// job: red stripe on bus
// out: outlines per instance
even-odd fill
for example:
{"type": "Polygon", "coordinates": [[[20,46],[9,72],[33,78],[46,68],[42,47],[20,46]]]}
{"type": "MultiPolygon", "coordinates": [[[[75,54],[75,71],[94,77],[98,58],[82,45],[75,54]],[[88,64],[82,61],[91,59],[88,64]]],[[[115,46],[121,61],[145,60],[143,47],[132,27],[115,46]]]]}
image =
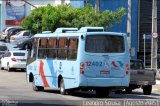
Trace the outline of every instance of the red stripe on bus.
{"type": "Polygon", "coordinates": [[[112,65],[115,67],[118,67],[115,62],[116,61],[112,61],[112,65]]]}
{"type": "Polygon", "coordinates": [[[40,62],[40,67],[39,72],[42,78],[42,79],[44,86],[45,87],[49,87],[49,85],[45,76],[43,68],[44,64],[42,60],[40,62]]]}

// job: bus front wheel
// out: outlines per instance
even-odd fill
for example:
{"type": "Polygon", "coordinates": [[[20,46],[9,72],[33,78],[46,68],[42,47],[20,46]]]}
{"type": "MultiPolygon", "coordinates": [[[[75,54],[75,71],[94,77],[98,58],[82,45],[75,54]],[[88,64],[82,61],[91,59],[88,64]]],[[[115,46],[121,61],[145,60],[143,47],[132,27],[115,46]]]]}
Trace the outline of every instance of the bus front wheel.
{"type": "Polygon", "coordinates": [[[33,78],[32,86],[34,91],[43,91],[44,89],[45,88],[41,86],[37,86],[36,87],[35,82],[33,78]]]}
{"type": "Polygon", "coordinates": [[[60,94],[65,95],[66,93],[66,89],[65,88],[63,79],[61,79],[60,84],[60,94]]]}

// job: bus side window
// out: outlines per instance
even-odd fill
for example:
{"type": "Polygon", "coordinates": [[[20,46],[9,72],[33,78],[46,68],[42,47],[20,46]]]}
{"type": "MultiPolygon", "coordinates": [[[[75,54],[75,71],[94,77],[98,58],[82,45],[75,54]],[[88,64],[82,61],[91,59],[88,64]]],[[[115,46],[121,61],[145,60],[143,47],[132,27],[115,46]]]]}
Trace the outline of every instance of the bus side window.
{"type": "Polygon", "coordinates": [[[67,38],[60,38],[58,42],[58,57],[57,55],[58,59],[66,59],[67,55],[67,38]]]}
{"type": "Polygon", "coordinates": [[[32,43],[31,46],[31,47],[28,52],[27,64],[29,64],[35,60],[36,58],[37,52],[38,38],[34,38],[32,43]]]}
{"type": "Polygon", "coordinates": [[[38,56],[38,58],[46,58],[47,56],[47,52],[46,48],[47,44],[47,39],[45,38],[41,38],[39,42],[38,56]]]}
{"type": "Polygon", "coordinates": [[[50,38],[48,41],[48,52],[47,57],[50,58],[56,58],[57,56],[57,39],[55,38],[50,38]]]}
{"type": "Polygon", "coordinates": [[[78,41],[78,39],[76,38],[70,38],[69,41],[68,56],[67,59],[76,59],[77,57],[78,41]]]}
{"type": "Polygon", "coordinates": [[[32,48],[33,52],[32,50],[33,56],[32,58],[36,58],[37,52],[38,40],[38,38],[35,38],[34,41],[33,46],[33,50],[32,48]]]}

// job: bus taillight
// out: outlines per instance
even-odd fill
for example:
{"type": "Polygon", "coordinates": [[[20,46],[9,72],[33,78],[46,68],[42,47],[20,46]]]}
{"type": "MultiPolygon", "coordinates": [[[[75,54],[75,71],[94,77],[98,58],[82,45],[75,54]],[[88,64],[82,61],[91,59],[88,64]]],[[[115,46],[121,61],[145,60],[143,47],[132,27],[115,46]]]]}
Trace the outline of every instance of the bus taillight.
{"type": "Polygon", "coordinates": [[[80,63],[80,74],[84,74],[84,68],[85,64],[84,63],[80,63]]]}
{"type": "Polygon", "coordinates": [[[130,74],[129,73],[129,64],[124,65],[126,66],[126,75],[130,74]]]}

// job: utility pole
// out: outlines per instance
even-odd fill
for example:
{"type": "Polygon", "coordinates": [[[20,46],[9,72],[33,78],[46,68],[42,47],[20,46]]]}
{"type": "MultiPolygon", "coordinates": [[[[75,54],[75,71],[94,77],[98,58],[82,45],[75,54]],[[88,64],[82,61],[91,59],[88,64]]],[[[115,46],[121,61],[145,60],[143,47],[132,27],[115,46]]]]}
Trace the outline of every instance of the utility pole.
{"type": "Polygon", "coordinates": [[[96,1],[95,6],[95,12],[99,12],[100,0],[96,0],[95,3],[96,1]]]}
{"type": "Polygon", "coordinates": [[[158,40],[157,27],[157,0],[153,0],[152,3],[152,35],[151,50],[151,69],[157,70],[157,51],[158,47],[157,44],[158,40]]]}
{"type": "MultiPolygon", "coordinates": [[[[131,48],[131,0],[128,0],[128,13],[127,26],[127,33],[129,33],[128,42],[129,49],[132,51],[131,48]]],[[[130,55],[132,55],[131,53],[130,55]]]]}

